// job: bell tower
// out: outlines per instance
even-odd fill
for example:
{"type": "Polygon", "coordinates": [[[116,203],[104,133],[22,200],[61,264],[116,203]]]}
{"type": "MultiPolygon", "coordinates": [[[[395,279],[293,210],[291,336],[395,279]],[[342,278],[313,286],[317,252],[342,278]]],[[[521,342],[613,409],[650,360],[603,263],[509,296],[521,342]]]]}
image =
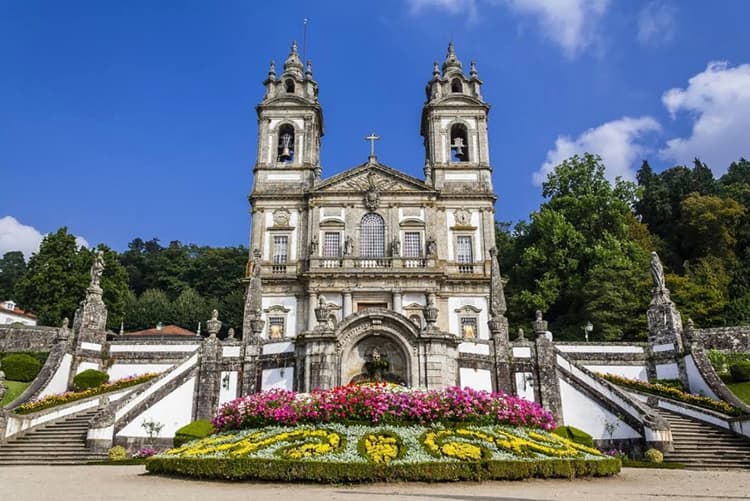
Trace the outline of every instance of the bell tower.
{"type": "Polygon", "coordinates": [[[318,83],[313,79],[311,61],[304,66],[294,41],[281,73],[277,76],[275,62],[271,62],[267,79],[263,82],[266,90],[263,101],[256,107],[258,118],[258,143],[254,177],[253,193],[300,191],[311,187],[320,179],[320,139],[323,134],[323,123],[322,110],[318,101],[318,83]]]}
{"type": "Polygon", "coordinates": [[[426,102],[422,111],[421,130],[425,147],[425,177],[427,183],[442,191],[475,191],[492,193],[491,168],[489,162],[487,118],[490,106],[483,99],[480,92],[482,82],[478,76],[475,63],[471,62],[468,78],[464,73],[461,62],[455,53],[454,44],[450,42],[445,60],[442,65],[442,72],[437,62],[434,63],[433,76],[426,86],[426,102]]]}

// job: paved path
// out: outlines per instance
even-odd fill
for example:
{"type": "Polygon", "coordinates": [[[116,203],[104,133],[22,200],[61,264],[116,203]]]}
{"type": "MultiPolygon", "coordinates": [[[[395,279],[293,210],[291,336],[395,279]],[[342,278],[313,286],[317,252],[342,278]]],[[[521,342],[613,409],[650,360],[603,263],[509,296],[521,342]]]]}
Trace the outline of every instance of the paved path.
{"type": "Polygon", "coordinates": [[[172,500],[183,501],[248,500],[319,501],[387,501],[396,500],[419,501],[460,501],[577,500],[588,501],[654,499],[668,501],[697,500],[701,501],[750,499],[750,473],[733,471],[696,471],[625,469],[618,477],[597,479],[559,480],[530,480],[526,481],[442,484],[410,483],[336,486],[210,482],[185,480],[147,475],[142,466],[88,466],[30,467],[0,467],[0,501],[46,501],[130,500],[147,501],[172,500]]]}

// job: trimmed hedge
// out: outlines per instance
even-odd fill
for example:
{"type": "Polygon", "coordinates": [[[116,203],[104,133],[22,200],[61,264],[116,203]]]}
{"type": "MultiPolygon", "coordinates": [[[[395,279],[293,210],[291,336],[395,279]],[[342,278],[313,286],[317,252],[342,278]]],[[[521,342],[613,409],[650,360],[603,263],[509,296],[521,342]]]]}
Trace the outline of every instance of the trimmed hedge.
{"type": "Polygon", "coordinates": [[[190,441],[207,437],[215,432],[214,427],[208,419],[202,419],[189,423],[176,431],[173,443],[175,448],[180,447],[190,441]]]}
{"type": "Polygon", "coordinates": [[[546,478],[571,478],[585,476],[609,476],[619,473],[622,464],[618,458],[608,458],[592,460],[580,459],[546,459],[534,461],[524,460],[428,463],[386,464],[362,463],[339,463],[312,461],[294,461],[253,458],[175,458],[153,457],[147,460],[146,468],[150,473],[179,475],[203,479],[230,480],[263,480],[268,481],[334,483],[356,483],[382,481],[451,481],[516,480],[533,477],[546,478]]]}
{"type": "Polygon", "coordinates": [[[734,364],[729,366],[729,371],[731,378],[732,382],[738,383],[750,381],[750,362],[738,362],[734,364]]]}
{"type": "Polygon", "coordinates": [[[552,431],[551,433],[588,447],[594,447],[593,437],[587,433],[577,428],[570,426],[559,426],[552,431]]]}
{"type": "Polygon", "coordinates": [[[33,381],[41,370],[42,365],[37,359],[30,355],[23,353],[15,353],[4,356],[0,364],[0,368],[4,371],[5,376],[8,380],[24,382],[29,382],[33,381]]]}
{"type": "Polygon", "coordinates": [[[109,376],[107,373],[93,369],[88,369],[74,376],[72,384],[74,390],[81,391],[91,388],[95,388],[109,381],[109,376]]]}

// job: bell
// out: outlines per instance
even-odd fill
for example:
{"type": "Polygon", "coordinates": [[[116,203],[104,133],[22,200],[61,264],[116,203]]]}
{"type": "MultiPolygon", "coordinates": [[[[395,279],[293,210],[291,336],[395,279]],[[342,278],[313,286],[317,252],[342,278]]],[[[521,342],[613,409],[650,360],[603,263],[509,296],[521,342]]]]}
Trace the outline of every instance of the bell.
{"type": "Polygon", "coordinates": [[[288,146],[284,146],[279,156],[279,160],[282,161],[286,161],[291,159],[292,157],[291,152],[288,146]]]}

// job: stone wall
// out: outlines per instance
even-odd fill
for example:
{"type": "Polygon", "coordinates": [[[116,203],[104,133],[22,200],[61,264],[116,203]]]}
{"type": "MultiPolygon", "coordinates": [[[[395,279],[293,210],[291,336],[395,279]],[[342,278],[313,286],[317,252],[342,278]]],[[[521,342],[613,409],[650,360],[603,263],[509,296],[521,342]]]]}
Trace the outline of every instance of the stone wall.
{"type": "Polygon", "coordinates": [[[48,352],[50,351],[59,332],[59,328],[55,327],[35,326],[2,326],[0,329],[0,352],[14,352],[25,351],[48,352]]]}
{"type": "Polygon", "coordinates": [[[717,350],[737,352],[750,352],[750,326],[736,326],[734,327],[729,327],[702,329],[688,330],[687,334],[695,342],[699,342],[707,350],[713,349],[717,350]]]}

